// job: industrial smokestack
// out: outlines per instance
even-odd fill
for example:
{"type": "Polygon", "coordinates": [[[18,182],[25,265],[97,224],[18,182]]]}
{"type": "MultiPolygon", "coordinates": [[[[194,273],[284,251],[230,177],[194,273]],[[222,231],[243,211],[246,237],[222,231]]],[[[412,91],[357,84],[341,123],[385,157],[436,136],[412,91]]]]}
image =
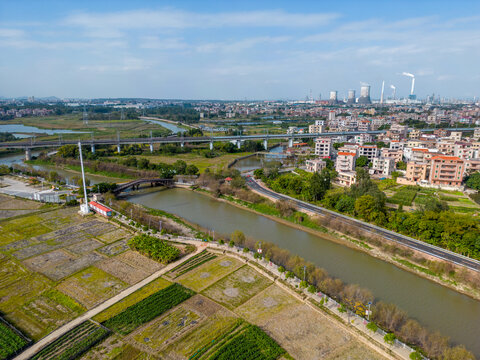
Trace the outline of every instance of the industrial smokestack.
{"type": "Polygon", "coordinates": [[[384,101],[384,89],[385,81],[382,81],[381,95],[380,102],[382,105],[384,101]]]}
{"type": "Polygon", "coordinates": [[[412,74],[407,72],[403,72],[402,75],[409,77],[413,78],[412,79],[411,88],[410,96],[413,96],[414,94],[415,78],[416,77],[412,74]]]}
{"type": "Polygon", "coordinates": [[[393,100],[397,99],[396,98],[396,87],[394,85],[390,85],[390,86],[393,90],[393,100]]]}

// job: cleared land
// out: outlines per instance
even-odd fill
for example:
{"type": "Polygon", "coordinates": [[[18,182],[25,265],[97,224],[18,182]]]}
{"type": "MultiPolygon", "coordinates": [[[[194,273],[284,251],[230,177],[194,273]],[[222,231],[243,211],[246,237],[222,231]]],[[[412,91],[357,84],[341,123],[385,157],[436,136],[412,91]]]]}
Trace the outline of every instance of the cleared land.
{"type": "Polygon", "coordinates": [[[191,271],[184,274],[177,279],[181,284],[198,292],[213,284],[220,279],[239,268],[242,264],[239,260],[229,257],[221,256],[200,266],[195,268],[191,271]]]}
{"type": "Polygon", "coordinates": [[[29,211],[21,216],[13,212],[14,218],[0,219],[0,310],[7,320],[33,339],[37,340],[77,316],[88,308],[108,298],[131,283],[143,279],[161,266],[136,253],[128,254],[121,254],[126,251],[126,241],[132,234],[98,217],[80,217],[77,213],[77,208],[46,207],[42,204],[0,195],[0,209],[9,208],[4,211],[29,211]],[[108,272],[94,266],[110,260],[114,262],[111,266],[105,265],[108,272]],[[123,266],[128,266],[130,273],[122,271],[123,266]]]}
{"type": "Polygon", "coordinates": [[[150,284],[95,317],[112,330],[120,320],[112,316],[120,314],[122,310],[132,311],[145,321],[136,321],[136,325],[127,325],[127,332],[121,331],[98,345],[85,355],[83,359],[103,358],[108,359],[166,359],[171,360],[231,358],[268,359],[286,359],[283,348],[294,358],[303,359],[383,359],[332,320],[314,310],[263,276],[254,269],[228,256],[210,257],[198,266],[192,266],[207,254],[203,253],[170,272],[169,277],[184,282],[191,278],[190,286],[203,290],[201,294],[197,294],[165,311],[160,311],[158,316],[144,316],[138,305],[131,306],[136,302],[142,303],[159,288],[165,289],[167,283],[159,279],[154,283],[150,284]],[[191,269],[177,277],[176,272],[191,269]],[[213,276],[199,276],[209,271],[213,276]],[[258,330],[250,324],[259,326],[258,330]]]}

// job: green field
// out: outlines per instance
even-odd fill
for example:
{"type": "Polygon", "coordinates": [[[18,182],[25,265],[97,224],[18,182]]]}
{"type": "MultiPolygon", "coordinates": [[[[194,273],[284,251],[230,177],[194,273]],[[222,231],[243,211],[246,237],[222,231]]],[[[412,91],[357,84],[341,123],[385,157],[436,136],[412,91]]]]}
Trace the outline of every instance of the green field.
{"type": "Polygon", "coordinates": [[[241,266],[241,262],[233,258],[221,256],[202,265],[193,269],[193,270],[179,277],[178,280],[181,284],[198,292],[204,289],[238,268],[241,266]]]}
{"type": "Polygon", "coordinates": [[[184,301],[193,295],[193,291],[185,288],[178,284],[175,283],[130,306],[120,313],[109,319],[103,323],[106,327],[119,333],[125,335],[131,332],[139,326],[151,320],[184,301]]]}
{"type": "Polygon", "coordinates": [[[258,272],[249,266],[245,265],[239,269],[212,285],[202,292],[206,296],[212,299],[230,309],[234,309],[271,284],[272,282],[259,274],[258,272]]]}

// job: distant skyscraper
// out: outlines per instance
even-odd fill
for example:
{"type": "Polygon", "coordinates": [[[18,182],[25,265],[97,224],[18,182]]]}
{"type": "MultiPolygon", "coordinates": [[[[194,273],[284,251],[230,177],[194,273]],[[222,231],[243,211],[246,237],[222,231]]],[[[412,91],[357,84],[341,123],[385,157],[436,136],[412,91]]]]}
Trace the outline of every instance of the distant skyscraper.
{"type": "Polygon", "coordinates": [[[348,96],[347,103],[348,105],[355,104],[356,100],[356,95],[355,90],[348,90],[348,96]]]}
{"type": "Polygon", "coordinates": [[[338,102],[337,97],[337,93],[339,92],[335,91],[330,91],[330,97],[329,102],[333,104],[336,104],[338,102]]]}
{"type": "Polygon", "coordinates": [[[359,97],[358,103],[361,104],[371,104],[370,93],[370,85],[362,85],[361,88],[360,99],[359,97]]]}

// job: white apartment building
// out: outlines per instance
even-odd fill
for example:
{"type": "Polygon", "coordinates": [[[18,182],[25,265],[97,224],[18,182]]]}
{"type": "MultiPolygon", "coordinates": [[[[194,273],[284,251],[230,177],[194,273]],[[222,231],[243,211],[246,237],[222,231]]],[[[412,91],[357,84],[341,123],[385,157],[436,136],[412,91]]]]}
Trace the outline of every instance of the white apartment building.
{"type": "Polygon", "coordinates": [[[325,127],[324,125],[320,125],[314,124],[316,125],[309,125],[309,129],[308,127],[309,133],[311,133],[316,134],[325,132],[325,127]]]}
{"type": "Polygon", "coordinates": [[[358,155],[359,156],[363,156],[367,157],[369,161],[373,161],[374,158],[378,157],[378,150],[376,145],[362,145],[364,146],[359,146],[357,151],[358,155]]]}
{"type": "Polygon", "coordinates": [[[346,171],[344,172],[339,172],[337,178],[337,182],[340,186],[349,187],[356,182],[356,172],[352,171],[346,171]]]}
{"type": "Polygon", "coordinates": [[[388,176],[395,170],[395,160],[392,158],[378,157],[373,159],[373,164],[372,169],[379,173],[383,175],[388,176]]]}
{"type": "Polygon", "coordinates": [[[332,139],[330,138],[324,137],[320,137],[315,140],[315,155],[322,158],[329,157],[330,157],[332,146],[332,139]]]}
{"type": "Polygon", "coordinates": [[[338,152],[336,160],[335,168],[338,173],[342,172],[346,172],[355,170],[355,164],[357,156],[358,155],[354,152],[345,152],[341,151],[343,152],[338,152]]]}
{"type": "Polygon", "coordinates": [[[356,144],[362,145],[367,142],[372,142],[373,140],[372,136],[371,135],[366,133],[361,133],[363,134],[355,135],[354,139],[356,144]]]}
{"type": "Polygon", "coordinates": [[[306,160],[306,171],[311,172],[321,172],[326,166],[326,161],[325,161],[321,159],[313,159],[311,160],[306,160]]]}

